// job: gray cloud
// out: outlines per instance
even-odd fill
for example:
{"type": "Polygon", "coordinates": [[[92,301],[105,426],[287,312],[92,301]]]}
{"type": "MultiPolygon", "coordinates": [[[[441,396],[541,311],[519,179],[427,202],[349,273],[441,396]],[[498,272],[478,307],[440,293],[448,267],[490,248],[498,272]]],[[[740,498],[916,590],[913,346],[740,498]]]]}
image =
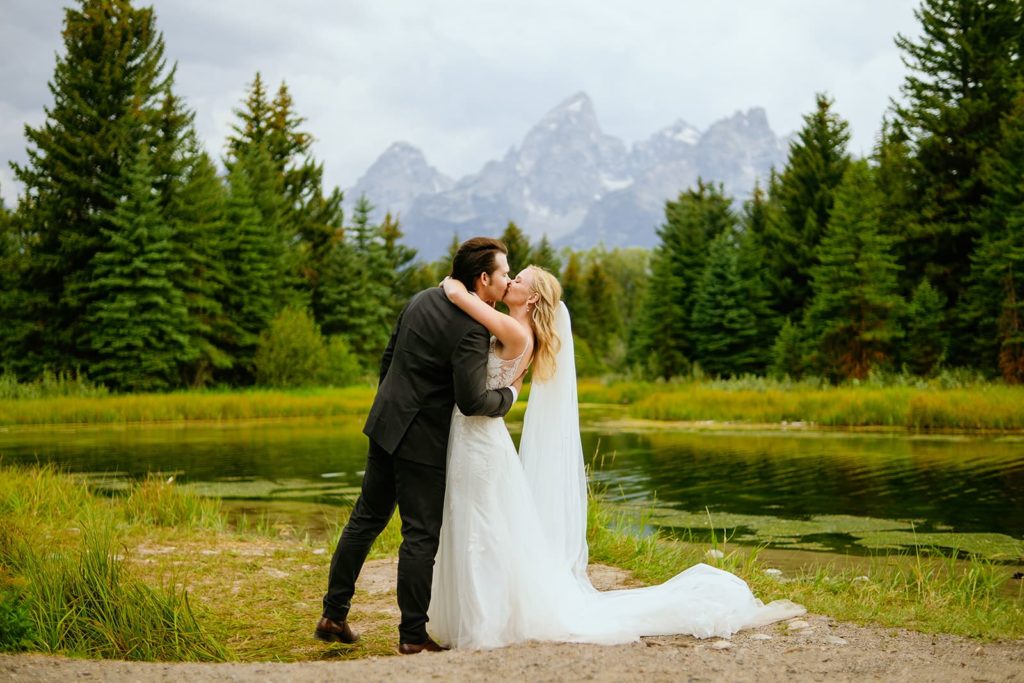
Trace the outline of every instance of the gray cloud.
{"type": "MultiPolygon", "coordinates": [[[[305,0],[284,3],[250,0],[154,0],[169,59],[178,63],[177,89],[197,112],[197,125],[209,151],[219,156],[236,108],[257,69],[274,86],[285,79],[309,130],[317,137],[316,155],[325,162],[328,183],[349,187],[389,143],[401,139],[423,148],[430,162],[453,177],[478,170],[484,161],[503,155],[551,107],[579,89],[590,93],[605,130],[631,143],[680,118],[701,128],[737,110],[762,105],[779,134],[798,128],[817,91],[828,91],[853,128],[852,150],[868,153],[890,97],[897,95],[905,72],[892,39],[899,32],[917,35],[913,0],[796,0],[705,2],[662,0],[639,3],[626,0],[521,0],[517,2],[434,0],[376,2],[305,0]]],[[[0,7],[0,161],[24,161],[23,124],[39,125],[51,100],[47,87],[61,42],[62,9],[53,0],[2,0],[0,7]]],[[[17,189],[6,163],[0,170],[0,192],[10,205],[17,189]]]]}

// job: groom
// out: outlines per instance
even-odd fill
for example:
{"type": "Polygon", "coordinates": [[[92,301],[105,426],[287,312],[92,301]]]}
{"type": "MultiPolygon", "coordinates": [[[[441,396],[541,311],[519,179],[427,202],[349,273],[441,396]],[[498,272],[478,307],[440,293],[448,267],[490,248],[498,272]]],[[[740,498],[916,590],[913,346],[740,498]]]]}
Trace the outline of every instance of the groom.
{"type": "MultiPolygon", "coordinates": [[[[322,617],[315,630],[315,637],[326,642],[354,643],[359,639],[346,622],[356,581],[372,543],[387,525],[397,504],[402,524],[402,541],[399,551],[397,598],[401,613],[399,653],[404,654],[442,650],[426,633],[434,560],[438,547],[445,491],[446,457],[453,404],[464,414],[502,417],[508,412],[521,388],[521,378],[514,386],[496,390],[486,390],[486,371],[489,335],[485,328],[451,304],[439,286],[416,294],[402,311],[382,357],[378,390],[363,431],[369,438],[369,452],[360,494],[332,558],[322,617]]],[[[462,243],[452,262],[452,275],[482,299],[492,303],[503,299],[509,283],[507,249],[499,240],[477,237],[462,243]]]]}

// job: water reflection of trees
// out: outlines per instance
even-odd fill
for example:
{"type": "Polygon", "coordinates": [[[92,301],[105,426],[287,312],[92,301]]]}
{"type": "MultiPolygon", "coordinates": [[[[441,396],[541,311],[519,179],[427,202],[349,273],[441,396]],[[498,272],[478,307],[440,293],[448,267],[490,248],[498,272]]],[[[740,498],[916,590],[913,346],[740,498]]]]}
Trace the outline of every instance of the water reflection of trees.
{"type": "MultiPolygon", "coordinates": [[[[1024,442],[985,438],[950,437],[946,438],[851,434],[678,432],[665,432],[618,435],[620,455],[606,467],[605,480],[613,480],[616,472],[642,480],[663,504],[688,510],[704,509],[795,518],[826,514],[839,514],[893,519],[924,520],[923,531],[942,524],[963,532],[999,532],[1017,536],[1024,523],[1024,442]]],[[[588,437],[585,448],[597,440],[588,437]]]]}

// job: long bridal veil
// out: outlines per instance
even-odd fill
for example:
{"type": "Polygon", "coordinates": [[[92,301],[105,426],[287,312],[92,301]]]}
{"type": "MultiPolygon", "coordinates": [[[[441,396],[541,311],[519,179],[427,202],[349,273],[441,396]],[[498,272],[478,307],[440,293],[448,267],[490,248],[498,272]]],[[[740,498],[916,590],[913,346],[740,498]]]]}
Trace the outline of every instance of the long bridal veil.
{"type": "Polygon", "coordinates": [[[564,639],[592,642],[624,642],[648,635],[686,633],[699,637],[726,636],[742,628],[754,627],[805,613],[804,607],[782,599],[766,605],[754,596],[745,582],[735,575],[703,563],[690,567],[664,583],[643,588],[596,592],[586,574],[588,551],[586,539],[587,509],[587,487],[580,434],[574,353],[570,316],[563,302],[556,311],[556,328],[561,341],[555,374],[549,379],[532,383],[519,451],[536,514],[545,539],[531,548],[538,555],[531,563],[546,567],[542,581],[551,585],[555,594],[547,596],[567,632],[564,639]],[[550,563],[540,556],[550,554],[550,563]]]}
{"type": "Polygon", "coordinates": [[[519,451],[530,488],[551,549],[562,557],[578,579],[587,582],[588,549],[586,539],[587,517],[587,485],[579,426],[578,401],[573,341],[570,315],[564,302],[560,302],[555,316],[556,330],[561,343],[556,359],[556,371],[549,380],[533,382],[525,415],[519,451]]]}

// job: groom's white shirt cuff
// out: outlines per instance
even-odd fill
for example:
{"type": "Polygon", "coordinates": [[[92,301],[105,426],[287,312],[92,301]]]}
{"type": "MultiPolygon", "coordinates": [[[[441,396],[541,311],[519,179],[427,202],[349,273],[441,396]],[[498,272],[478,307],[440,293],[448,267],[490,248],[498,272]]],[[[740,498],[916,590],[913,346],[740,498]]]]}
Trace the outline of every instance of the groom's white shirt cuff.
{"type": "Polygon", "coordinates": [[[517,400],[518,396],[518,391],[512,386],[507,387],[510,389],[513,395],[513,402],[514,404],[517,400]]]}

